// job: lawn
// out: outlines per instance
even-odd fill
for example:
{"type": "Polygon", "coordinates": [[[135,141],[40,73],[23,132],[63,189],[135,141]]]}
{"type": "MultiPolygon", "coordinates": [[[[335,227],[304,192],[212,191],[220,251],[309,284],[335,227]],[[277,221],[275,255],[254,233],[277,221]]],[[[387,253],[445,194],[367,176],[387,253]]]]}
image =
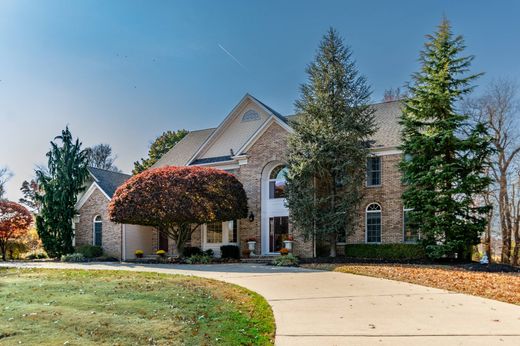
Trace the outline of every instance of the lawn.
{"type": "Polygon", "coordinates": [[[203,278],[153,273],[132,273],[120,271],[84,271],[80,270],[12,269],[0,268],[0,344],[5,345],[172,345],[215,345],[219,344],[234,345],[261,345],[272,344],[274,337],[274,320],[270,306],[260,295],[237,286],[203,278]]]}
{"type": "Polygon", "coordinates": [[[467,270],[463,268],[452,266],[405,265],[379,264],[308,264],[303,267],[315,269],[329,270],[346,273],[376,277],[406,282],[463,293],[474,295],[520,305],[520,274],[516,273],[499,273],[477,272],[467,270]]]}

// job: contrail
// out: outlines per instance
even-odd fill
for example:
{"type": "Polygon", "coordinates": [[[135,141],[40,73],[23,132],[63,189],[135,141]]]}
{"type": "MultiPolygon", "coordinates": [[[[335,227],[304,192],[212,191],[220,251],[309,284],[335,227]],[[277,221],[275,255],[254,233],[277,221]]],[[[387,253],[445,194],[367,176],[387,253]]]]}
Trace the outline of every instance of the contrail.
{"type": "Polygon", "coordinates": [[[247,71],[247,68],[236,58],[220,44],[218,44],[219,48],[220,48],[230,57],[241,67],[245,70],[247,71]]]}

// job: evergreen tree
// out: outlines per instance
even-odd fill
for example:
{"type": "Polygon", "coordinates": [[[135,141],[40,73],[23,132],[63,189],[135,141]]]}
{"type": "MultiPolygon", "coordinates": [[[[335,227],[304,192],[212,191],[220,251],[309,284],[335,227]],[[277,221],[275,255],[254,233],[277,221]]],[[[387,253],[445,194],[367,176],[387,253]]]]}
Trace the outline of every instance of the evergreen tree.
{"type": "Polygon", "coordinates": [[[67,126],[60,136],[55,137],[55,142],[51,142],[51,150],[47,153],[48,161],[48,170],[36,170],[37,179],[41,193],[37,194],[37,201],[40,207],[39,213],[36,218],[37,230],[46,251],[51,257],[57,257],[74,251],[72,244],[73,235],[72,222],[73,218],[76,213],[75,207],[78,193],[84,189],[84,184],[88,176],[87,163],[88,150],[81,150],[81,144],[78,139],[74,140],[67,126]]]}
{"type": "Polygon", "coordinates": [[[188,130],[183,129],[176,131],[167,131],[155,139],[151,145],[148,154],[148,158],[143,158],[139,161],[134,162],[134,167],[133,174],[138,174],[149,168],[154,164],[165,154],[183,138],[188,134],[188,130]]]}
{"type": "Polygon", "coordinates": [[[369,153],[369,137],[376,132],[373,110],[369,107],[370,89],[365,78],[360,76],[353,60],[350,48],[345,45],[335,30],[331,28],[323,38],[315,59],[307,68],[308,82],[301,86],[301,97],[295,104],[297,112],[301,114],[298,120],[293,123],[294,133],[289,137],[288,146],[287,203],[292,224],[307,237],[315,237],[328,240],[330,247],[330,256],[335,257],[338,234],[343,234],[352,229],[352,220],[357,212],[361,198],[367,157],[369,153]]]}
{"type": "Polygon", "coordinates": [[[476,203],[478,195],[483,194],[491,181],[483,174],[491,151],[489,137],[483,124],[479,123],[470,123],[467,115],[461,113],[456,107],[462,98],[474,89],[472,83],[480,74],[467,75],[474,56],[460,56],[465,47],[463,38],[452,34],[450,23],[444,18],[435,34],[427,36],[427,41],[420,55],[421,70],[412,76],[413,81],[409,87],[409,97],[405,102],[401,123],[403,127],[403,140],[402,149],[404,154],[401,166],[406,187],[403,197],[406,207],[414,209],[409,215],[411,223],[416,226],[431,257],[436,258],[456,253],[459,259],[469,259],[471,255],[471,247],[479,242],[479,237],[486,225],[485,216],[490,207],[476,203]]]}

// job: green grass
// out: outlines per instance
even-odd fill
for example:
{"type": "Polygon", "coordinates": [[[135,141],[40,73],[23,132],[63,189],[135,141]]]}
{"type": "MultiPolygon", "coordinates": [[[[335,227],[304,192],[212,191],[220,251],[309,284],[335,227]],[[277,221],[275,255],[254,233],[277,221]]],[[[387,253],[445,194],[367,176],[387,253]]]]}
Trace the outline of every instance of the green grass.
{"type": "Polygon", "coordinates": [[[186,276],[116,271],[51,270],[41,269],[10,269],[0,268],[0,345],[65,345],[244,345],[261,345],[272,344],[274,337],[274,320],[270,306],[261,296],[240,287],[213,280],[186,276]]]}

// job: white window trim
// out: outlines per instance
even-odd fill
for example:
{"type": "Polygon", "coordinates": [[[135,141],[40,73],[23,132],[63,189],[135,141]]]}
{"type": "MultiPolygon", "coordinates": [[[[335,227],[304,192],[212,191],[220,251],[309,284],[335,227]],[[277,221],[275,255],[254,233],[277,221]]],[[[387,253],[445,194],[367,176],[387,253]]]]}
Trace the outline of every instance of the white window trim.
{"type": "Polygon", "coordinates": [[[377,203],[378,202],[374,202],[368,204],[365,209],[365,243],[368,244],[381,244],[382,242],[383,228],[383,224],[382,209],[381,204],[377,203]],[[380,213],[380,225],[381,241],[377,242],[368,242],[368,219],[367,214],[369,213],[380,213]],[[374,205],[372,204],[378,205],[380,209],[376,211],[369,211],[368,208],[369,206],[374,205]]]}
{"type": "Polygon", "coordinates": [[[368,188],[377,188],[382,187],[383,183],[383,162],[382,155],[376,155],[372,156],[368,156],[367,158],[366,165],[365,184],[365,187],[368,188]],[[372,158],[379,158],[380,162],[380,171],[379,169],[380,175],[380,184],[376,185],[369,185],[368,182],[368,160],[372,158]]]}
{"type": "Polygon", "coordinates": [[[221,225],[222,237],[222,241],[219,243],[210,243],[208,242],[207,231],[207,224],[202,224],[203,246],[204,248],[209,247],[216,247],[224,245],[238,245],[239,241],[239,237],[240,225],[239,220],[234,220],[232,221],[237,222],[237,242],[230,242],[229,239],[229,231],[228,227],[224,227],[225,224],[229,222],[229,221],[222,222],[221,225]],[[226,232],[224,230],[225,228],[226,232]]]}
{"type": "MultiPolygon", "coordinates": [[[[97,223],[100,223],[101,225],[101,234],[103,234],[103,222],[102,218],[100,214],[98,214],[94,216],[92,223],[92,245],[95,246],[96,246],[96,236],[95,227],[97,223]],[[101,221],[96,221],[96,220],[99,216],[100,220],[101,221]]],[[[102,235],[101,238],[101,247],[103,244],[102,240],[102,235]]]]}

